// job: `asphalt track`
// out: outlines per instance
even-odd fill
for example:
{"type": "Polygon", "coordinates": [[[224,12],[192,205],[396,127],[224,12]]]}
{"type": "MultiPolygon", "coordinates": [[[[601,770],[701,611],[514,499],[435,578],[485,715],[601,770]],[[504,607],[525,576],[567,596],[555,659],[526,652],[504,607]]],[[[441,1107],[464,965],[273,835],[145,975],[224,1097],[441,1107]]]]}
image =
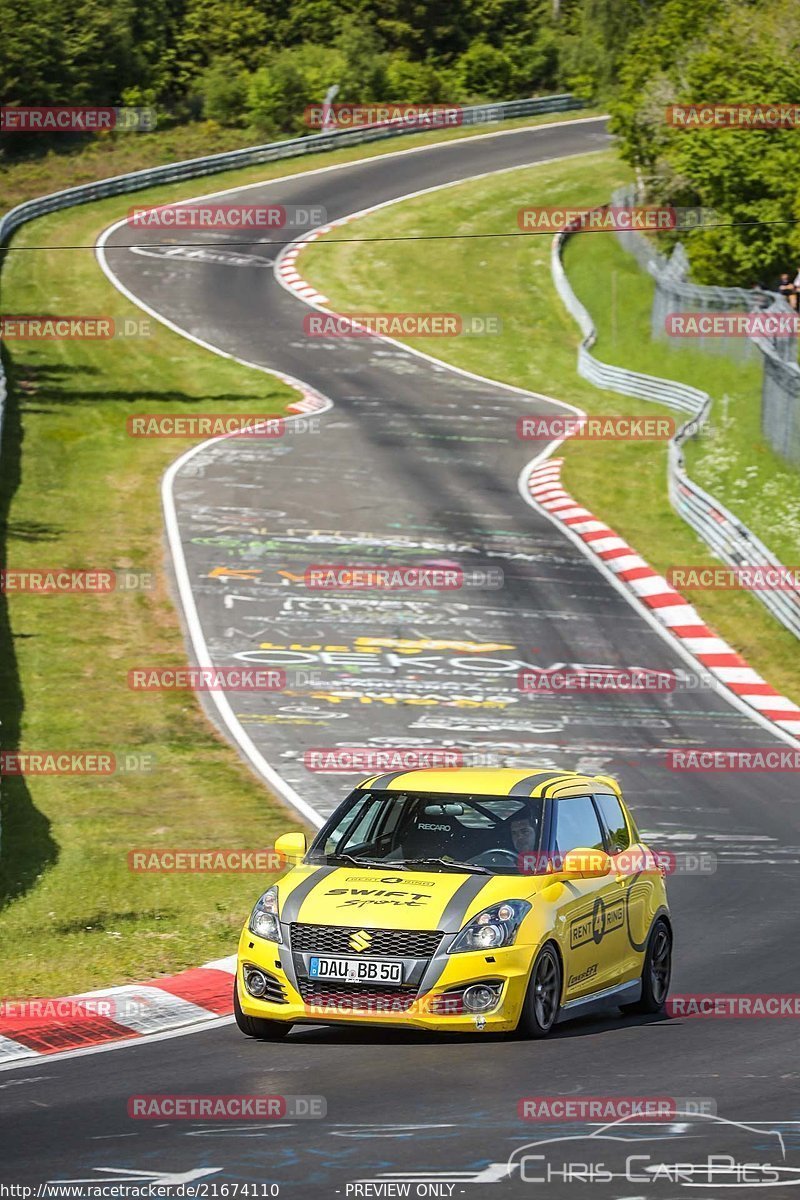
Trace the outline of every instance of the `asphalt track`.
{"type": "MultiPolygon", "coordinates": [[[[672,993],[790,993],[797,989],[799,821],[790,774],[675,773],[663,766],[665,748],[781,745],[715,690],[686,687],[664,695],[526,697],[515,687],[519,666],[570,663],[686,669],[685,661],[553,526],[523,504],[516,477],[534,452],[513,435],[520,414],[555,411],[552,404],[455,373],[378,339],[310,339],[302,332],[307,306],[283,289],[260,261],[280,248],[229,246],[239,262],[165,256],[165,244],[192,239],[137,231],[136,242],[153,242],[152,255],[125,249],[131,231],[122,227],[108,239],[107,265],[125,288],[182,329],[234,356],[299,377],[334,403],[316,427],[272,442],[227,440],[204,447],[175,473],[173,489],[179,531],[205,640],[215,665],[283,666],[290,674],[286,691],[230,695],[235,719],[270,765],[321,814],[331,810],[357,776],[310,771],[306,752],[321,747],[457,747],[468,760],[564,767],[616,773],[648,837],[659,846],[716,855],[714,874],[678,874],[669,883],[677,950],[672,993]],[[447,562],[472,571],[501,568],[504,586],[403,594],[313,592],[292,578],[316,563],[425,564],[447,562]]],[[[276,1046],[247,1041],[229,1024],[187,1036],[47,1061],[0,1073],[3,1176],[10,1182],[171,1177],[195,1170],[207,1181],[277,1183],[283,1196],[358,1195],[356,1180],[382,1185],[372,1195],[400,1194],[385,1184],[435,1182],[441,1195],[490,1194],[532,1195],[518,1170],[491,1167],[537,1137],[591,1133],[596,1124],[538,1126],[517,1119],[518,1100],[532,1095],[704,1097],[726,1120],[759,1126],[735,1132],[749,1161],[766,1150],[766,1126],[785,1130],[787,1157],[800,1159],[796,1022],[789,1020],[611,1020],[564,1024],[548,1042],[449,1040],[397,1032],[304,1027],[276,1046]],[[220,1123],[131,1121],[126,1104],[134,1093],[323,1095],[326,1119],[220,1123]]],[[[247,201],[325,205],[329,220],[417,190],[480,174],[598,149],[608,144],[602,120],[461,141],[248,188],[247,201]]],[[[602,1196],[685,1195],[683,1188],[618,1181],[591,1192],[602,1196]]],[[[659,1127],[678,1141],[677,1159],[698,1151],[681,1122],[659,1127]]],[[[547,1184],[551,1196],[580,1195],[585,1182],[547,1184]]],[[[208,411],[224,408],[224,398],[209,398],[208,411]]],[[[223,247],[242,235],[215,235],[223,247]]],[[[652,1127],[635,1131],[649,1145],[652,1127]]]]}

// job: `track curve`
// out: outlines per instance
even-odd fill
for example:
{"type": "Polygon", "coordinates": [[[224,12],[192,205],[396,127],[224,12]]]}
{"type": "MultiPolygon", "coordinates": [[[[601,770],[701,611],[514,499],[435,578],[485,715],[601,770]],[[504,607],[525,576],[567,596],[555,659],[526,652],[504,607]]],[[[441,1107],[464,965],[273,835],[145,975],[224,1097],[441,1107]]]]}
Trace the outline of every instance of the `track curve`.
{"type": "MultiPolygon", "coordinates": [[[[205,641],[215,665],[270,664],[301,672],[286,693],[237,696],[234,716],[268,763],[321,814],[331,810],[354,778],[309,771],[304,753],[319,746],[457,746],[468,754],[616,773],[643,827],[660,846],[712,850],[719,864],[715,875],[676,876],[670,886],[678,952],[674,992],[792,992],[797,973],[796,923],[800,829],[790,776],[675,775],[658,764],[665,746],[769,746],[770,735],[712,690],[634,697],[525,699],[515,689],[519,666],[579,662],[677,669],[686,663],[553,526],[522,504],[515,483],[528,455],[512,434],[520,412],[552,411],[552,402],[459,374],[378,339],[311,341],[302,336],[303,305],[263,269],[162,256],[166,236],[150,230],[154,256],[132,253],[123,228],[106,239],[106,263],[127,290],[180,328],[227,353],[302,380],[334,403],[315,433],[286,437],[280,444],[227,440],[202,447],[172,481],[177,523],[205,641]],[[316,562],[426,563],[433,560],[504,572],[504,588],[382,598],[310,593],[291,580],[316,562]]],[[[587,1021],[564,1026],[546,1043],[447,1041],[413,1035],[305,1028],[279,1046],[248,1043],[230,1026],[101,1054],[48,1061],[0,1077],[0,1120],[9,1139],[5,1168],[15,1182],[92,1177],[103,1167],[154,1172],[217,1171],[217,1182],[276,1181],[287,1195],[344,1196],[353,1180],[402,1181],[423,1170],[463,1191],[471,1171],[488,1183],[492,1168],[537,1132],[516,1117],[518,1099],[535,1094],[704,1096],[730,1121],[790,1122],[797,1116],[792,1061],[797,1027],[790,1021],[587,1021]],[[296,1121],[259,1129],[131,1122],[125,1104],[133,1092],[323,1094],[329,1108],[326,1121],[296,1121]],[[43,1103],[50,1123],[46,1146],[39,1135],[43,1103]]],[[[378,158],[247,188],[248,201],[324,204],[329,219],[427,187],[607,145],[601,119],[498,134],[378,158]]],[[[508,1195],[530,1194],[516,1173],[499,1184],[508,1195]]],[[[550,1184],[551,1195],[569,1195],[576,1184],[550,1184]]]]}

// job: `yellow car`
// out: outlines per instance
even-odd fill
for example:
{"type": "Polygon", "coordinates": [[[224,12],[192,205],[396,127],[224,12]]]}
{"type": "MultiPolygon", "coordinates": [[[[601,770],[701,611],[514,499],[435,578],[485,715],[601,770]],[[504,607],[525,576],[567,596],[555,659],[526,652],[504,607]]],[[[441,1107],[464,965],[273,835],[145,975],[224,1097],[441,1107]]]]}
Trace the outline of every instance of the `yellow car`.
{"type": "Polygon", "coordinates": [[[672,933],[662,866],[645,845],[613,779],[556,770],[471,769],[418,769],[373,776],[356,787],[320,830],[307,850],[304,834],[290,833],[277,840],[275,848],[296,864],[259,898],[241,934],[234,992],[235,1019],[245,1035],[271,1040],[283,1037],[295,1023],[385,1024],[445,1032],[513,1032],[530,1037],[545,1037],[558,1021],[611,1007],[654,1014],[665,1006],[671,971],[672,933]]]}

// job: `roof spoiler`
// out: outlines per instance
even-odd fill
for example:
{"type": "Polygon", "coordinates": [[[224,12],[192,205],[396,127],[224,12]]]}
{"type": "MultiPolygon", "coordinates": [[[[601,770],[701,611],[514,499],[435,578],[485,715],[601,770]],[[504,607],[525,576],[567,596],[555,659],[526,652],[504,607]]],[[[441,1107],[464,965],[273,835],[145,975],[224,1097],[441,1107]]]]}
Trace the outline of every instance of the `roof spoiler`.
{"type": "Polygon", "coordinates": [[[617,796],[621,796],[621,788],[617,780],[610,776],[602,775],[597,775],[593,778],[598,782],[608,785],[614,792],[617,796]]]}

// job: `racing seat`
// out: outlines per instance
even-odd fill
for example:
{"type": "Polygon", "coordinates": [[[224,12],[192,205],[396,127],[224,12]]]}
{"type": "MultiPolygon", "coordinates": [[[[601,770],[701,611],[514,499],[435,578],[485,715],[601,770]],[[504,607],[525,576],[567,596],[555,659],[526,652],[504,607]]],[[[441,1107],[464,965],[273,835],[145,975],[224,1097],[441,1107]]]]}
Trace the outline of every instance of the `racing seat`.
{"type": "Polygon", "coordinates": [[[435,858],[446,856],[461,860],[465,844],[464,827],[451,815],[431,814],[421,812],[414,815],[414,819],[403,832],[400,843],[403,859],[435,858]]]}

